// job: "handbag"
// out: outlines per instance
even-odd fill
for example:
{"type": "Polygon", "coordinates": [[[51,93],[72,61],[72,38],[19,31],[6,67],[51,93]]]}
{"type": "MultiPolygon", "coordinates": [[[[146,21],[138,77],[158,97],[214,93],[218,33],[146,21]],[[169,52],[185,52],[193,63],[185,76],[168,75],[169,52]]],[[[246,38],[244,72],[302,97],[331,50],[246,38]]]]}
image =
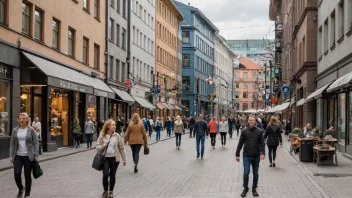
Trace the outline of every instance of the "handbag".
{"type": "Polygon", "coordinates": [[[148,155],[150,152],[150,150],[148,146],[144,146],[144,155],[148,155]]]}
{"type": "MultiPolygon", "coordinates": [[[[105,147],[103,152],[97,152],[93,160],[92,167],[93,168],[99,171],[101,171],[103,168],[107,147],[105,147]]],[[[111,135],[109,139],[108,145],[109,145],[112,135],[111,135]]]]}
{"type": "Polygon", "coordinates": [[[38,162],[39,161],[34,161],[33,163],[32,174],[33,172],[33,177],[36,179],[43,175],[43,171],[40,166],[38,162]]]}

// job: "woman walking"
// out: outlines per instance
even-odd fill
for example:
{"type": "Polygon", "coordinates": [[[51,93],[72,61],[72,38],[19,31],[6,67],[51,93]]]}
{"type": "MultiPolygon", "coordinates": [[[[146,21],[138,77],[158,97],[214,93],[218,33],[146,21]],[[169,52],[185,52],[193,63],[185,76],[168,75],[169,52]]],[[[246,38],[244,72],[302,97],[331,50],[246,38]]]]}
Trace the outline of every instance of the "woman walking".
{"type": "Polygon", "coordinates": [[[171,137],[172,123],[171,119],[168,115],[166,122],[165,121],[165,125],[167,132],[167,136],[170,137],[171,137]]]}
{"type": "Polygon", "coordinates": [[[277,146],[280,144],[278,143],[282,144],[282,140],[281,129],[279,125],[277,124],[277,120],[275,117],[271,117],[264,136],[264,141],[265,139],[268,147],[269,162],[270,162],[269,168],[270,167],[275,167],[276,165],[275,163],[277,146]]]}
{"type": "Polygon", "coordinates": [[[77,119],[76,117],[75,121],[72,131],[73,136],[74,134],[76,144],[75,148],[80,148],[80,139],[82,132],[81,134],[81,129],[79,121],[78,117],[77,119]]]}
{"type": "Polygon", "coordinates": [[[219,130],[221,137],[221,141],[223,149],[224,148],[226,144],[226,136],[229,129],[228,122],[229,121],[225,121],[225,117],[222,117],[220,122],[219,123],[219,130]]]}
{"type": "Polygon", "coordinates": [[[176,120],[174,124],[174,131],[176,139],[176,149],[180,150],[181,141],[181,137],[184,132],[184,125],[179,115],[178,117],[177,115],[176,120]]]}
{"type": "Polygon", "coordinates": [[[157,117],[157,119],[155,123],[156,129],[156,141],[159,142],[160,140],[160,136],[161,130],[163,126],[162,127],[162,122],[160,117],[157,117]]]}
{"type": "Polygon", "coordinates": [[[116,130],[116,122],[110,119],[105,122],[105,123],[99,137],[98,136],[97,144],[96,149],[97,147],[98,152],[105,152],[106,151],[103,168],[103,178],[102,180],[104,191],[101,198],[107,198],[105,197],[113,198],[113,192],[116,181],[116,175],[117,169],[122,157],[123,165],[124,167],[126,164],[126,156],[124,148],[123,140],[119,134],[115,132],[116,130]]]}
{"type": "Polygon", "coordinates": [[[211,145],[213,148],[214,150],[215,148],[216,141],[216,137],[218,130],[218,124],[216,120],[216,119],[215,115],[209,123],[208,126],[211,139],[211,145]]]}
{"type": "Polygon", "coordinates": [[[32,164],[34,160],[37,161],[39,153],[39,144],[38,137],[34,129],[28,125],[28,117],[27,113],[20,113],[17,118],[19,126],[14,128],[12,132],[10,144],[10,160],[14,167],[14,175],[15,181],[19,191],[17,197],[18,198],[22,198],[24,192],[25,194],[25,198],[29,198],[30,196],[32,182],[31,177],[32,164]],[[24,166],[25,186],[23,186],[21,177],[22,169],[24,166]]]}
{"type": "Polygon", "coordinates": [[[127,141],[130,146],[132,151],[132,155],[135,166],[134,168],[134,172],[138,172],[139,153],[142,145],[147,146],[148,146],[147,137],[146,132],[139,115],[137,113],[133,113],[132,119],[128,126],[128,128],[127,132],[124,137],[124,142],[126,145],[127,141]]]}
{"type": "Polygon", "coordinates": [[[195,122],[195,118],[193,117],[191,117],[189,123],[190,134],[189,138],[195,137],[195,134],[193,132],[195,122]]]}

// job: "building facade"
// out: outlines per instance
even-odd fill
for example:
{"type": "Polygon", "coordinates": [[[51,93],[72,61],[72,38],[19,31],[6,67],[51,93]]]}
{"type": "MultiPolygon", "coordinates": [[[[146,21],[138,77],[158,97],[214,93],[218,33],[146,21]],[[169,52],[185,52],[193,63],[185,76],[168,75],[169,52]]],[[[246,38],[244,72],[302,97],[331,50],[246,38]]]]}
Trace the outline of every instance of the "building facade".
{"type": "Polygon", "coordinates": [[[324,131],[331,126],[334,126],[336,132],[334,134],[338,140],[339,151],[351,157],[352,153],[352,90],[351,86],[352,80],[352,7],[352,0],[333,0],[329,1],[319,1],[318,4],[317,32],[318,36],[317,55],[318,66],[316,80],[318,89],[306,99],[316,103],[316,124],[324,131]]]}
{"type": "Polygon", "coordinates": [[[28,112],[32,120],[38,116],[42,127],[42,141],[44,151],[55,151],[58,147],[74,145],[74,141],[70,129],[76,117],[81,120],[82,126],[87,117],[97,120],[101,118],[106,118],[107,114],[106,109],[107,99],[115,97],[112,91],[103,81],[105,77],[104,57],[105,35],[105,1],[93,0],[51,2],[35,0],[25,1],[14,1],[4,0],[0,2],[2,8],[0,12],[0,62],[2,74],[1,79],[1,100],[0,104],[1,118],[1,124],[6,136],[0,138],[1,151],[1,158],[8,158],[9,136],[12,128],[16,126],[18,112],[28,112]],[[68,14],[68,10],[75,14],[75,18],[68,14]]]}
{"type": "Polygon", "coordinates": [[[179,31],[179,23],[184,19],[172,0],[156,0],[156,47],[155,45],[156,53],[156,71],[155,90],[153,94],[155,95],[157,103],[157,111],[156,115],[164,118],[168,116],[174,117],[179,114],[182,109],[177,105],[180,104],[179,90],[180,84],[176,77],[180,75],[178,68],[179,68],[178,57],[179,49],[179,41],[178,37],[179,31]]]}
{"type": "Polygon", "coordinates": [[[131,53],[129,61],[130,61],[130,74],[128,78],[132,80],[134,84],[133,88],[130,91],[131,95],[136,101],[131,108],[131,113],[138,113],[143,117],[151,116],[155,108],[153,104],[153,96],[152,92],[154,76],[156,72],[155,65],[155,44],[156,40],[155,33],[156,20],[155,22],[156,8],[155,0],[131,0],[131,30],[130,34],[131,38],[131,53]]]}
{"type": "Polygon", "coordinates": [[[237,111],[242,112],[248,110],[253,110],[264,109],[264,102],[263,98],[264,92],[264,78],[261,71],[264,70],[260,66],[253,62],[249,59],[244,57],[239,58],[240,63],[238,67],[234,69],[235,97],[237,106],[235,107],[237,111]]]}
{"type": "Polygon", "coordinates": [[[211,97],[217,105],[215,107],[215,115],[228,115],[233,109],[233,104],[232,100],[234,99],[233,82],[234,71],[233,68],[233,62],[235,58],[235,53],[231,51],[224,38],[218,34],[217,34],[215,38],[215,53],[214,68],[214,72],[213,76],[216,89],[215,95],[211,97]]]}
{"type": "Polygon", "coordinates": [[[211,99],[211,96],[215,91],[214,83],[212,83],[213,79],[214,59],[214,39],[215,35],[218,30],[214,24],[198,9],[189,5],[186,5],[178,1],[174,1],[184,18],[185,19],[181,22],[182,38],[182,105],[185,106],[189,111],[185,111],[186,116],[191,116],[198,115],[201,113],[209,115],[214,115],[214,103],[211,99]]]}
{"type": "Polygon", "coordinates": [[[270,5],[269,18],[275,22],[277,28],[279,23],[283,30],[283,36],[279,43],[282,50],[279,53],[275,54],[276,61],[274,67],[279,69],[281,74],[285,79],[289,79],[289,81],[278,83],[281,85],[285,83],[290,85],[292,91],[291,98],[295,98],[291,112],[293,124],[298,127],[302,127],[308,123],[315,123],[315,105],[313,102],[305,101],[308,95],[314,92],[316,88],[315,79],[311,76],[316,76],[317,72],[317,0],[309,1],[305,0],[301,1],[287,0],[271,0],[270,5]]]}

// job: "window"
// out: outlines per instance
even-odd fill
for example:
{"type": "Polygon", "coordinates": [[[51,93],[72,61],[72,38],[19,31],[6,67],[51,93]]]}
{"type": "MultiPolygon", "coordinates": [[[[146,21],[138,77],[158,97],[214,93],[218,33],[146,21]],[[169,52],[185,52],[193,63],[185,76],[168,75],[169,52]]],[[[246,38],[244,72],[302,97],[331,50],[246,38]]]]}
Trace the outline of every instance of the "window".
{"type": "Polygon", "coordinates": [[[22,3],[22,33],[29,35],[30,33],[30,10],[31,10],[29,5],[25,3],[22,3]]]}
{"type": "Polygon", "coordinates": [[[323,39],[324,54],[327,50],[328,51],[329,48],[328,43],[329,38],[328,35],[329,29],[328,24],[329,26],[328,21],[328,19],[326,19],[324,23],[324,30],[323,28],[324,34],[323,33],[324,41],[323,39]]]}
{"type": "Polygon", "coordinates": [[[122,30],[122,49],[126,50],[126,31],[123,27],[122,30]]]}
{"type": "Polygon", "coordinates": [[[318,50],[317,48],[318,57],[319,59],[322,55],[322,26],[320,26],[318,32],[318,48],[317,46],[318,50]]]}
{"type": "MultiPolygon", "coordinates": [[[[349,0],[348,11],[348,15],[349,13],[348,19],[349,31],[352,30],[352,0],[349,0]]],[[[352,141],[351,142],[352,144],[352,141]]]]}
{"type": "Polygon", "coordinates": [[[257,77],[256,73],[252,73],[252,78],[256,78],[257,77]]]}
{"type": "Polygon", "coordinates": [[[118,14],[120,14],[121,6],[121,4],[120,0],[117,0],[117,5],[116,9],[118,14]]]}
{"type": "Polygon", "coordinates": [[[113,80],[113,69],[114,57],[112,56],[110,56],[109,69],[110,72],[108,74],[108,78],[112,80],[113,80]]]}
{"type": "Polygon", "coordinates": [[[335,10],[334,10],[331,15],[331,19],[330,34],[330,44],[331,46],[334,45],[336,40],[335,35],[336,28],[335,25],[335,10]]]}
{"type": "Polygon", "coordinates": [[[235,98],[240,98],[240,93],[236,91],[235,94],[235,98]]]}
{"type": "Polygon", "coordinates": [[[126,0],[123,0],[123,17],[126,18],[126,8],[127,10],[126,4],[126,0]]]}
{"type": "Polygon", "coordinates": [[[94,67],[95,69],[99,69],[99,53],[100,55],[99,51],[100,49],[99,45],[95,44],[94,45],[94,67]]]}
{"type": "Polygon", "coordinates": [[[344,35],[344,4],[343,0],[342,0],[340,4],[339,5],[339,38],[343,37],[344,35]]]}
{"type": "Polygon", "coordinates": [[[116,43],[119,47],[120,45],[120,26],[118,23],[116,26],[116,43]]]}
{"type": "Polygon", "coordinates": [[[110,35],[110,39],[113,43],[114,41],[114,31],[115,33],[114,28],[115,24],[113,19],[110,18],[109,29],[110,35]]]}
{"type": "Polygon", "coordinates": [[[154,29],[154,19],[155,18],[151,17],[151,26],[150,24],[151,29],[154,29]]]}
{"type": "Polygon", "coordinates": [[[0,24],[5,24],[6,17],[7,13],[7,0],[0,0],[0,24]]]}
{"type": "Polygon", "coordinates": [[[182,79],[182,89],[188,91],[190,90],[190,77],[188,76],[183,76],[182,79]]]}
{"type": "Polygon", "coordinates": [[[182,34],[182,43],[189,44],[190,42],[190,32],[188,31],[183,31],[182,34]]]}
{"type": "Polygon", "coordinates": [[[190,55],[188,54],[183,54],[182,57],[182,63],[183,67],[190,67],[190,55]]]}
{"type": "Polygon", "coordinates": [[[244,83],[243,84],[243,88],[248,88],[248,83],[246,82],[244,83]]]}
{"type": "Polygon", "coordinates": [[[89,51],[89,41],[88,39],[84,37],[83,40],[83,62],[84,64],[88,64],[88,59],[89,53],[88,49],[89,51]]]}
{"type": "Polygon", "coordinates": [[[248,93],[247,92],[243,92],[243,98],[248,98],[248,93]]]}
{"type": "Polygon", "coordinates": [[[243,106],[242,111],[248,110],[248,103],[243,103],[243,106]]]}
{"type": "Polygon", "coordinates": [[[75,31],[73,29],[69,28],[68,33],[68,55],[74,57],[75,53],[75,31]]]}
{"type": "Polygon", "coordinates": [[[83,8],[88,11],[89,11],[89,0],[83,0],[83,8]]]}
{"type": "Polygon", "coordinates": [[[243,78],[248,78],[248,73],[247,72],[243,72],[243,78]]]}
{"type": "Polygon", "coordinates": [[[143,9],[141,4],[139,7],[139,15],[138,15],[141,19],[142,17],[142,13],[143,9]]]}
{"type": "Polygon", "coordinates": [[[127,75],[126,68],[126,64],[123,62],[122,61],[121,72],[122,77],[121,81],[125,81],[127,79],[126,75],[127,77],[126,73],[127,75]]]}
{"type": "Polygon", "coordinates": [[[60,22],[58,20],[54,19],[53,18],[52,25],[52,35],[53,33],[52,42],[52,47],[55,49],[59,49],[60,32],[59,30],[60,26],[60,22]]]}
{"type": "Polygon", "coordinates": [[[99,20],[100,18],[100,9],[99,11],[100,7],[100,1],[98,0],[94,0],[94,17],[99,20]]]}
{"type": "Polygon", "coordinates": [[[236,84],[235,82],[236,88],[238,88],[240,87],[240,83],[238,81],[236,84]]]}
{"type": "Polygon", "coordinates": [[[40,41],[42,41],[42,20],[43,22],[42,17],[42,12],[38,10],[35,10],[35,31],[34,38],[40,41]]]}
{"type": "Polygon", "coordinates": [[[115,8],[115,0],[110,0],[110,6],[114,8],[115,8]]]}
{"type": "Polygon", "coordinates": [[[120,74],[121,74],[120,69],[120,62],[117,58],[116,61],[116,71],[115,69],[116,79],[117,81],[121,81],[120,74]]]}
{"type": "Polygon", "coordinates": [[[253,82],[252,84],[252,88],[256,88],[256,82],[253,82]]]}

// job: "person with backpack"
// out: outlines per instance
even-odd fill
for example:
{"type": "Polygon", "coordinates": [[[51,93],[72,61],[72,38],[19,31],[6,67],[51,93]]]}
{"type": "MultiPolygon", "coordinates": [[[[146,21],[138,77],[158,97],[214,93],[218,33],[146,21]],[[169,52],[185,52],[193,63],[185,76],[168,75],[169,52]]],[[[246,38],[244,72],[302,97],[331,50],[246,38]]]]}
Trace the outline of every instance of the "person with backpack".
{"type": "Polygon", "coordinates": [[[265,139],[268,147],[269,163],[270,161],[270,163],[269,167],[274,167],[276,166],[275,162],[276,156],[276,151],[279,144],[279,143],[282,144],[282,140],[281,129],[279,125],[278,126],[277,121],[275,117],[271,117],[264,136],[264,141],[265,139]]]}

